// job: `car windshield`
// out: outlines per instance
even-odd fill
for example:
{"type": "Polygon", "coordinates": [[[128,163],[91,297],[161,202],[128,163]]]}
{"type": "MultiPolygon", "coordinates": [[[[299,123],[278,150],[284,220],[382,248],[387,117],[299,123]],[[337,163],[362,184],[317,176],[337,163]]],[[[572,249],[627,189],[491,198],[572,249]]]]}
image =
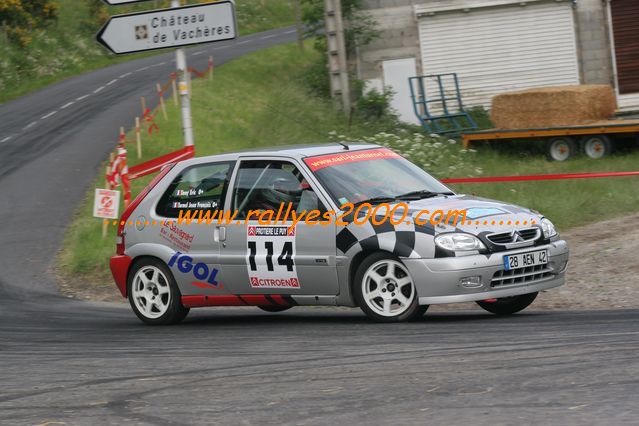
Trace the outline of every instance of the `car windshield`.
{"type": "Polygon", "coordinates": [[[441,194],[453,194],[451,190],[414,164],[390,150],[383,148],[349,151],[307,158],[304,160],[339,206],[349,203],[358,203],[370,201],[385,202],[400,199],[415,199],[431,197],[441,194]]]}

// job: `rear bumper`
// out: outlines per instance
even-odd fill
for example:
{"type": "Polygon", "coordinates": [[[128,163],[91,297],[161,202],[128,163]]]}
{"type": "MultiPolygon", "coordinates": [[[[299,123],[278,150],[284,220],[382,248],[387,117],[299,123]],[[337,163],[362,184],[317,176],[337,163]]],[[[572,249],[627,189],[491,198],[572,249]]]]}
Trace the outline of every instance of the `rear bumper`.
{"type": "Polygon", "coordinates": [[[514,250],[484,255],[430,259],[402,259],[409,270],[415,281],[420,305],[466,302],[513,296],[536,292],[547,289],[560,286],[565,283],[565,273],[569,255],[569,251],[565,241],[561,240],[544,246],[514,250]],[[492,281],[495,273],[504,269],[503,262],[503,256],[541,249],[548,249],[549,261],[547,266],[550,271],[546,276],[524,282],[501,285],[495,285],[492,281]],[[459,280],[466,277],[480,277],[480,285],[474,288],[463,287],[459,280]]]}
{"type": "Polygon", "coordinates": [[[127,281],[128,273],[130,266],[132,262],[132,258],[128,256],[124,255],[117,255],[110,258],[110,269],[116,284],[121,293],[123,297],[127,298],[127,281]]]}

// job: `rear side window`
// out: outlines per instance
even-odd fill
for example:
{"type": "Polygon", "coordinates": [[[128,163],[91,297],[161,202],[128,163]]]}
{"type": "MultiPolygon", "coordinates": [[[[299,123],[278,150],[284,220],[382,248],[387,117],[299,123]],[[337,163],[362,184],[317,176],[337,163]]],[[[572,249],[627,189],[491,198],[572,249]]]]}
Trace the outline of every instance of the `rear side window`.
{"type": "Polygon", "coordinates": [[[156,208],[156,213],[162,217],[177,218],[180,210],[186,211],[203,210],[221,210],[224,198],[233,168],[234,162],[220,162],[197,165],[189,167],[182,171],[173,181],[161,198],[156,208]]]}

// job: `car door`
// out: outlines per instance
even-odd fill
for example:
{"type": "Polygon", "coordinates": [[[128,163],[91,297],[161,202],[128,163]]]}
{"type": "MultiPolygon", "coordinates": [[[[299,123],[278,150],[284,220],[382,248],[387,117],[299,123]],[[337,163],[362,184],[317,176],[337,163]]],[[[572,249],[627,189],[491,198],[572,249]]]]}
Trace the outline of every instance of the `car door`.
{"type": "Polygon", "coordinates": [[[207,213],[211,218],[218,210],[222,209],[235,161],[230,161],[208,162],[187,167],[176,176],[160,198],[156,206],[153,219],[157,221],[159,229],[156,241],[171,248],[174,252],[166,262],[176,279],[183,294],[216,294],[219,290],[219,243],[214,237],[214,223],[206,224],[207,213]],[[185,215],[191,214],[192,218],[184,220],[185,215]],[[199,221],[201,211],[203,220],[199,221]]]}
{"type": "Polygon", "coordinates": [[[315,224],[318,214],[307,221],[293,221],[305,211],[324,210],[326,203],[294,161],[290,159],[243,158],[238,163],[227,198],[227,203],[237,216],[233,222],[221,226],[218,231],[221,241],[220,253],[221,271],[226,284],[236,294],[278,294],[334,296],[339,292],[336,267],[335,226],[333,222],[326,224],[315,224]],[[261,213],[249,216],[250,211],[261,213]]]}

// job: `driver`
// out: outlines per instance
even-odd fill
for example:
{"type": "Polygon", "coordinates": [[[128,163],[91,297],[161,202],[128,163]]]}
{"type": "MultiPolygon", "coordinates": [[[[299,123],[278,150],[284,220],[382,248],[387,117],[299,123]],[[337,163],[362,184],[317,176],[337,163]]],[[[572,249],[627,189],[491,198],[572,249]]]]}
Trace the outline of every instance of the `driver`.
{"type": "Polygon", "coordinates": [[[286,206],[288,203],[292,203],[294,210],[298,205],[302,193],[302,189],[299,181],[292,173],[288,176],[282,176],[275,178],[271,184],[266,188],[263,189],[261,194],[262,202],[260,207],[264,210],[270,210],[277,211],[282,203],[286,206]]]}

